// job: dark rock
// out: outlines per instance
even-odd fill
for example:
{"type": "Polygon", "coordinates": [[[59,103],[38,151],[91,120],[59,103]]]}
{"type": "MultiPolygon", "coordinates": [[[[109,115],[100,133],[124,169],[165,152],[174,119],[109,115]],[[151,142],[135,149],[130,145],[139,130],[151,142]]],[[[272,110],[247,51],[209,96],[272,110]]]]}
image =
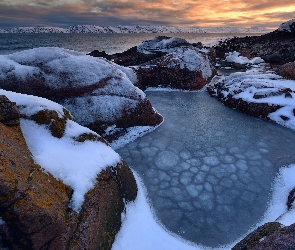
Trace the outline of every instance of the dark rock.
{"type": "MultiPolygon", "coordinates": [[[[190,44],[186,40],[179,38],[173,38],[164,36],[160,36],[144,42],[138,46],[130,49],[125,52],[115,54],[110,57],[105,57],[120,65],[129,66],[137,66],[133,68],[137,75],[138,83],[135,85],[144,91],[147,87],[168,87],[191,90],[201,89],[212,77],[216,73],[214,65],[215,65],[216,57],[215,50],[209,48],[207,54],[199,50],[203,48],[202,43],[190,44]],[[193,70],[182,66],[184,54],[189,51],[193,51],[195,52],[190,54],[193,62],[199,55],[200,60],[199,67],[193,70]],[[212,72],[210,76],[205,75],[202,68],[208,61],[208,67],[212,72]]],[[[92,54],[101,55],[98,52],[92,54]]]]}
{"type": "Polygon", "coordinates": [[[289,211],[293,206],[293,205],[295,198],[295,188],[293,188],[290,192],[288,196],[287,203],[287,207],[289,211]]]}
{"type": "Polygon", "coordinates": [[[269,55],[261,56],[263,60],[267,63],[274,64],[282,64],[283,62],[283,57],[281,55],[277,54],[271,54],[269,55]]]}
{"type": "Polygon", "coordinates": [[[157,87],[162,86],[181,89],[190,90],[198,90],[204,87],[208,82],[208,80],[204,78],[201,71],[191,71],[186,68],[182,69],[178,67],[171,68],[159,65],[152,66],[147,67],[140,67],[137,69],[138,83],[138,87],[144,90],[148,87],[157,87]]]}
{"type": "Polygon", "coordinates": [[[142,64],[162,56],[166,54],[165,52],[155,52],[152,54],[147,54],[141,53],[137,51],[137,47],[133,47],[129,49],[128,50],[121,53],[117,53],[110,55],[106,54],[103,50],[103,52],[96,51],[98,50],[93,51],[87,55],[89,55],[95,57],[103,57],[119,65],[124,66],[133,66],[142,64]]]}
{"type": "Polygon", "coordinates": [[[295,80],[295,62],[292,62],[285,64],[279,67],[276,72],[277,74],[285,78],[295,80]]]}
{"type": "Polygon", "coordinates": [[[295,223],[290,226],[279,229],[272,234],[268,236],[255,246],[251,249],[254,250],[272,250],[276,249],[281,250],[294,250],[295,248],[295,223]]]}
{"type": "Polygon", "coordinates": [[[8,126],[15,126],[19,125],[19,123],[20,113],[15,103],[11,102],[10,101],[6,96],[0,95],[0,121],[8,126]]]}
{"type": "Polygon", "coordinates": [[[248,235],[231,249],[234,250],[247,250],[254,249],[252,248],[256,245],[265,237],[272,234],[281,228],[283,225],[279,223],[275,222],[271,222],[264,224],[265,225],[259,227],[252,232],[248,235]]]}
{"type": "Polygon", "coordinates": [[[217,57],[224,59],[224,54],[230,52],[236,51],[240,52],[245,49],[245,50],[249,51],[251,58],[257,57],[261,57],[267,62],[274,64],[281,64],[289,62],[295,61],[295,32],[282,32],[277,30],[260,36],[256,36],[236,37],[232,38],[219,42],[219,44],[214,47],[217,53],[217,57]]]}

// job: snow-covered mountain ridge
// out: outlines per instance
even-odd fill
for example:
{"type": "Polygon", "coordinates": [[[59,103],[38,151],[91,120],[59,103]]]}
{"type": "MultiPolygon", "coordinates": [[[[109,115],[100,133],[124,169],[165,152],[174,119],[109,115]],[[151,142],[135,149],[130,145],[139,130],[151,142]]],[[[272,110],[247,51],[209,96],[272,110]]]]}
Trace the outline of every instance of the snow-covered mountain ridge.
{"type": "Polygon", "coordinates": [[[110,26],[106,27],[91,25],[73,25],[68,28],[50,27],[39,27],[41,26],[33,27],[19,27],[7,29],[0,29],[0,33],[266,33],[270,31],[270,30],[260,28],[256,27],[248,28],[226,27],[207,27],[203,28],[191,27],[183,28],[179,27],[163,26],[126,26],[110,26]]]}

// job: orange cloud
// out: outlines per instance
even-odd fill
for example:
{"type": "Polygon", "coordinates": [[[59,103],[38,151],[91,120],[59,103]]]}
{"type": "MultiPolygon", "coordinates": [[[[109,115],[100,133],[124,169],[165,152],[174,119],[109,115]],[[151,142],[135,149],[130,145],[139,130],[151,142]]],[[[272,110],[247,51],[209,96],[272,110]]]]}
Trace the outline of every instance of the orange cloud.
{"type": "Polygon", "coordinates": [[[195,0],[137,0],[53,0],[27,0],[25,4],[22,0],[2,0],[0,3],[0,13],[1,25],[8,24],[12,27],[20,18],[22,21],[22,25],[36,22],[36,25],[65,26],[73,24],[90,24],[106,26],[117,25],[133,25],[137,24],[144,25],[152,24],[178,26],[238,26],[248,27],[255,26],[277,28],[279,24],[288,20],[294,18],[295,9],[294,0],[282,0],[278,1],[260,0],[259,3],[255,0],[221,0],[217,1],[209,0],[205,1],[195,0]]]}

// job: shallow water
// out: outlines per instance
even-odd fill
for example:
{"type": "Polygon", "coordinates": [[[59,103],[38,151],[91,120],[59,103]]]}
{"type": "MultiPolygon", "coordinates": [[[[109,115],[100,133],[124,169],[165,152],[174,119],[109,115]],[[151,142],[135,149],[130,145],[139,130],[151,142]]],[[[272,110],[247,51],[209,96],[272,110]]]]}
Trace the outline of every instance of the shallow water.
{"type": "Polygon", "coordinates": [[[258,221],[265,211],[270,194],[272,181],[280,166],[295,162],[295,132],[273,123],[259,120],[223,106],[216,99],[209,97],[206,92],[164,92],[146,92],[154,107],[165,117],[165,121],[157,130],[140,138],[117,151],[129,165],[138,172],[143,180],[158,218],[168,229],[191,241],[213,247],[229,243],[245,233],[258,221]]]}

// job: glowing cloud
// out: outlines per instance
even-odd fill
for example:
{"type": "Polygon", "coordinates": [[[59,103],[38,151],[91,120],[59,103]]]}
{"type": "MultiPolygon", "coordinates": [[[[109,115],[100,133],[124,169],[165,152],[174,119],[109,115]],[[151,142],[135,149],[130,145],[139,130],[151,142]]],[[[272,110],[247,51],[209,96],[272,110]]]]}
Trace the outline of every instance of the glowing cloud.
{"type": "Polygon", "coordinates": [[[209,0],[205,1],[197,0],[186,0],[182,1],[178,0],[29,0],[25,2],[22,0],[2,0],[0,3],[0,11],[1,27],[24,26],[56,26],[65,27],[74,24],[91,24],[104,26],[121,25],[150,25],[191,26],[237,26],[250,27],[254,26],[261,27],[277,28],[281,23],[294,18],[295,11],[294,0],[286,0],[276,1],[260,0],[258,4],[256,0],[223,0],[217,1],[209,0]]]}

